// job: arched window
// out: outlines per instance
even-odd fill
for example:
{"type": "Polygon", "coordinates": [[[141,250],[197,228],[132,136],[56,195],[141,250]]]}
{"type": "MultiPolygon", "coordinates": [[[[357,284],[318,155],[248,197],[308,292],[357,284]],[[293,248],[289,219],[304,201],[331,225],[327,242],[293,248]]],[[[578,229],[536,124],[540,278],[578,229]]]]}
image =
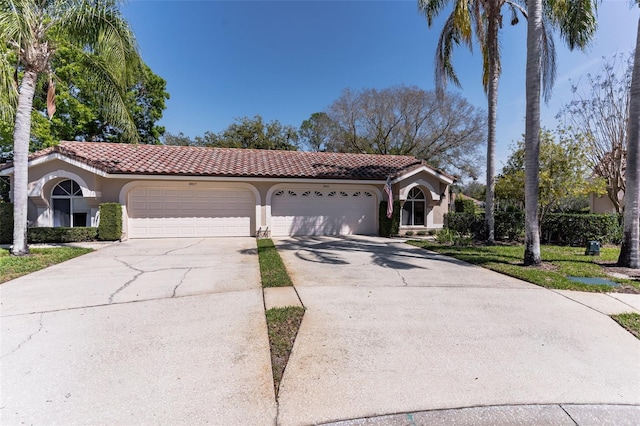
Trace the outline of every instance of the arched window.
{"type": "Polygon", "coordinates": [[[73,180],[64,180],[57,184],[53,189],[51,199],[51,204],[53,212],[53,227],[84,227],[88,225],[87,222],[89,215],[90,209],[86,201],[83,197],[82,191],[79,185],[73,180]]]}
{"type": "Polygon", "coordinates": [[[402,208],[401,222],[403,226],[424,226],[425,222],[426,200],[423,192],[419,188],[415,187],[410,190],[406,200],[402,208]]]}

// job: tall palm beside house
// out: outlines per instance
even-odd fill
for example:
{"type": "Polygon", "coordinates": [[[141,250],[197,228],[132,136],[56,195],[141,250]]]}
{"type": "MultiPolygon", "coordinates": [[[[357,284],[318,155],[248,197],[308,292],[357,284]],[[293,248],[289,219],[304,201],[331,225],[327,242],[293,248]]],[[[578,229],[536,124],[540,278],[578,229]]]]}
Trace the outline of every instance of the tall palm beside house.
{"type": "MultiPolygon", "coordinates": [[[[503,9],[507,8],[512,26],[517,24],[519,15],[526,17],[526,11],[521,2],[508,0],[418,0],[418,10],[426,16],[428,25],[432,26],[435,17],[451,3],[453,10],[445,23],[437,45],[435,67],[436,88],[441,94],[449,80],[457,86],[461,86],[452,63],[453,48],[461,43],[472,49],[474,34],[481,51],[483,63],[482,81],[487,96],[488,108],[487,159],[485,216],[487,242],[494,243],[495,159],[498,89],[498,84],[501,71],[501,61],[499,43],[499,33],[503,20],[503,9]]],[[[555,58],[554,46],[550,42],[547,53],[549,58],[555,58]]],[[[552,85],[553,73],[549,81],[552,85]]]]}
{"type": "MultiPolygon", "coordinates": [[[[630,94],[627,152],[625,203],[622,246],[618,261],[618,265],[637,269],[640,268],[640,250],[639,246],[640,236],[640,186],[638,172],[640,164],[640,21],[639,19],[630,94]]],[[[640,0],[634,0],[634,3],[640,6],[640,0]]]]}
{"type": "MultiPolygon", "coordinates": [[[[544,29],[546,21],[558,28],[561,36],[566,42],[570,49],[586,47],[596,31],[596,21],[595,17],[596,5],[595,0],[528,0],[528,7],[526,85],[525,152],[525,242],[524,265],[535,265],[541,263],[538,208],[539,194],[539,160],[540,138],[540,101],[541,85],[548,62],[544,53],[545,46],[550,42],[544,29]]],[[[550,90],[545,92],[545,99],[550,95],[550,90]]]]}
{"type": "Polygon", "coordinates": [[[56,53],[56,47],[63,44],[80,52],[82,63],[106,106],[108,121],[123,129],[125,139],[136,142],[138,138],[133,119],[125,105],[125,87],[139,74],[141,62],[133,34],[118,8],[118,2],[114,0],[0,0],[0,90],[2,119],[13,122],[14,177],[13,188],[14,216],[13,255],[21,255],[29,253],[26,238],[27,213],[28,153],[33,99],[38,89],[43,86],[47,87],[48,112],[51,117],[55,109],[55,77],[51,59],[56,53]]]}

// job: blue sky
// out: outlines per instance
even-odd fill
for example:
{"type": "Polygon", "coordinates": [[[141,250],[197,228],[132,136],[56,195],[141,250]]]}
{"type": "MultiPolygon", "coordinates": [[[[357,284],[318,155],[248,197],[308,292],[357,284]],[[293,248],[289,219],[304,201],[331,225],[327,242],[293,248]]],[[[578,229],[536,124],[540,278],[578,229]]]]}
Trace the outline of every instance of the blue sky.
{"type": "MultiPolygon", "coordinates": [[[[338,98],[342,89],[383,88],[398,85],[414,85],[427,90],[434,89],[433,60],[438,37],[447,12],[429,28],[423,16],[417,13],[417,1],[181,1],[131,0],[122,9],[136,35],[143,58],[155,73],[167,80],[167,88],[171,95],[161,123],[171,133],[183,132],[192,137],[208,131],[219,132],[239,117],[261,115],[268,121],[275,120],[297,127],[314,112],[322,111],[338,98]]],[[[588,73],[597,73],[605,58],[617,53],[628,53],[634,48],[639,14],[638,8],[630,8],[628,0],[604,0],[599,8],[597,37],[586,52],[569,52],[556,34],[558,74],[552,100],[542,107],[543,126],[556,128],[555,117],[561,106],[571,100],[571,82],[577,82],[588,73]]],[[[498,104],[497,165],[499,171],[509,155],[511,146],[524,132],[524,91],[526,24],[524,20],[512,28],[506,19],[501,35],[502,67],[498,104]]],[[[450,85],[449,90],[460,92],[472,104],[486,109],[486,99],[481,82],[481,59],[478,49],[470,54],[464,47],[456,50],[454,62],[463,87],[458,89],[450,85]]]]}

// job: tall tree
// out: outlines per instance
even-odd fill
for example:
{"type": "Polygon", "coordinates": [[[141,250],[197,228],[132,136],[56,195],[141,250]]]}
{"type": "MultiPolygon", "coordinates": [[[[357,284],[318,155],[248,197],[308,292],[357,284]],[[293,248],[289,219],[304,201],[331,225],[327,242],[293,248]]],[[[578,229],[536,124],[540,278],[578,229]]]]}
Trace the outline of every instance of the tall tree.
{"type": "MultiPolygon", "coordinates": [[[[487,242],[494,243],[495,157],[497,116],[498,84],[501,71],[501,61],[499,43],[499,33],[503,20],[502,10],[506,6],[511,16],[511,25],[518,24],[518,14],[526,16],[526,11],[519,2],[507,0],[418,0],[419,10],[425,15],[429,28],[433,25],[434,18],[450,3],[454,9],[447,19],[439,39],[436,51],[435,69],[436,87],[442,94],[448,80],[460,88],[461,85],[452,63],[453,48],[461,43],[472,49],[474,34],[482,54],[483,63],[482,82],[488,99],[488,114],[486,187],[485,215],[487,242]]],[[[552,43],[549,48],[553,48],[552,43]]]]}
{"type": "Polygon", "coordinates": [[[311,115],[309,119],[303,121],[300,127],[299,133],[302,143],[311,151],[319,152],[331,150],[332,136],[335,131],[335,127],[334,123],[325,112],[316,112],[311,115]]]}
{"type": "Polygon", "coordinates": [[[540,94],[543,89],[546,99],[550,98],[552,85],[547,77],[555,73],[555,60],[544,53],[553,42],[550,36],[545,30],[545,21],[557,28],[570,49],[585,47],[594,35],[596,28],[595,10],[596,4],[590,0],[546,0],[543,8],[543,0],[528,0],[527,47],[526,80],[525,155],[525,242],[524,265],[536,265],[541,263],[538,206],[539,195],[538,191],[540,138],[540,94]]]}
{"type": "MultiPolygon", "coordinates": [[[[640,19],[639,21],[631,84],[629,114],[629,126],[628,131],[625,206],[622,245],[618,261],[619,265],[636,269],[640,268],[640,190],[639,176],[640,158],[640,19]]],[[[635,0],[635,4],[640,5],[640,0],[635,0]]]]}
{"type": "MultiPolygon", "coordinates": [[[[539,195],[538,212],[541,222],[546,213],[561,210],[566,207],[575,204],[575,200],[584,199],[588,193],[599,189],[599,182],[588,179],[590,171],[586,158],[584,143],[580,140],[576,140],[563,131],[556,133],[546,130],[542,130],[541,137],[539,163],[539,177],[538,181],[539,195]]],[[[510,155],[501,173],[496,180],[496,199],[506,204],[523,208],[525,204],[525,152],[524,141],[520,140],[510,155]]]]}
{"type": "Polygon", "coordinates": [[[587,141],[585,153],[594,175],[607,181],[606,194],[617,212],[621,212],[624,200],[627,132],[629,117],[629,95],[633,65],[633,58],[624,59],[626,55],[620,54],[608,59],[597,75],[587,74],[585,82],[579,86],[573,84],[573,100],[563,107],[558,117],[571,126],[571,131],[575,138],[587,141]]]}
{"type": "Polygon", "coordinates": [[[278,150],[297,150],[298,140],[298,131],[294,127],[282,124],[277,120],[265,123],[260,115],[257,115],[253,118],[245,117],[238,119],[219,134],[205,133],[204,140],[197,143],[200,145],[216,147],[243,148],[278,150]]]}
{"type": "Polygon", "coordinates": [[[10,92],[1,95],[11,102],[11,107],[0,108],[3,118],[14,120],[13,140],[14,170],[13,198],[14,204],[14,225],[12,253],[17,256],[29,253],[26,238],[27,212],[28,157],[33,101],[38,88],[38,77],[47,74],[48,116],[52,116],[55,109],[55,91],[52,61],[59,45],[77,50],[90,78],[100,88],[101,100],[104,105],[110,105],[104,112],[107,120],[122,129],[124,140],[139,141],[139,136],[136,130],[133,117],[126,107],[126,90],[139,74],[141,60],[137,51],[134,35],[121,13],[115,0],[0,0],[0,53],[14,52],[18,65],[9,63],[10,55],[0,55],[0,87],[10,92]],[[18,77],[18,84],[14,84],[12,66],[18,77]]]}
{"type": "Polygon", "coordinates": [[[458,94],[444,93],[439,99],[434,92],[426,91],[413,86],[396,86],[384,89],[343,90],[342,95],[327,108],[327,115],[332,123],[329,127],[332,133],[331,142],[326,145],[326,149],[332,151],[401,155],[413,155],[451,173],[476,178],[478,173],[477,166],[481,157],[478,150],[485,137],[486,127],[483,111],[473,106],[458,94]]]}

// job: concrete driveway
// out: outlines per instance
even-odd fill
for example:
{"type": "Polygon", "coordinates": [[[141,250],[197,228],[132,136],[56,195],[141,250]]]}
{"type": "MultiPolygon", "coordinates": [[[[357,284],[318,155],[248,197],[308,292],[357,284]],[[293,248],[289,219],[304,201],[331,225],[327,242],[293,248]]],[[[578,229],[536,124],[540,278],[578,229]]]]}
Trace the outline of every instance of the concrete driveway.
{"type": "MultiPolygon", "coordinates": [[[[581,418],[580,424],[602,424],[603,419],[620,425],[638,418],[640,399],[640,342],[603,313],[558,293],[388,239],[361,237],[337,238],[308,238],[277,239],[276,244],[307,310],[280,388],[278,425],[303,425],[390,414],[463,407],[508,406],[498,417],[466,417],[469,424],[522,424],[575,424],[572,419],[581,418]],[[604,407],[599,404],[620,404],[622,408],[604,407]],[[529,408],[519,410],[520,403],[529,408]]],[[[414,424],[415,417],[399,418],[349,424],[414,424]]],[[[441,421],[432,416],[433,424],[448,424],[458,417],[454,416],[441,421]]]]}
{"type": "Polygon", "coordinates": [[[0,404],[0,424],[18,424],[274,424],[276,412],[262,294],[254,239],[250,238],[213,239],[135,240],[117,244],[1,285],[0,404]]]}

